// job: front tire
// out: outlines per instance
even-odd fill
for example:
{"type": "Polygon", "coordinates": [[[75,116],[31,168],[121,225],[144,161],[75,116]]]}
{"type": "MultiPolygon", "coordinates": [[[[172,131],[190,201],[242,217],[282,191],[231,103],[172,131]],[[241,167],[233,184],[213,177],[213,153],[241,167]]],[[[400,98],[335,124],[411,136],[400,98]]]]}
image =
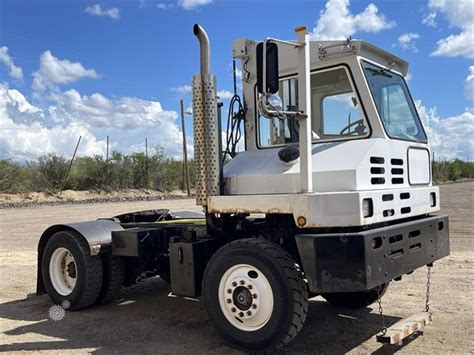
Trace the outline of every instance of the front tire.
{"type": "Polygon", "coordinates": [[[60,305],[66,300],[69,306],[68,309],[75,310],[85,308],[93,304],[97,299],[101,290],[103,271],[101,258],[98,256],[90,256],[90,249],[88,244],[81,235],[74,231],[60,231],[51,236],[47,243],[43,254],[41,266],[45,289],[53,303],[60,305]]]}
{"type": "Polygon", "coordinates": [[[237,346],[256,351],[267,351],[279,349],[291,341],[300,331],[306,318],[307,308],[307,288],[301,272],[292,257],[278,245],[261,239],[250,238],[238,240],[227,244],[216,252],[207,265],[204,276],[202,297],[209,319],[219,334],[237,346]]]}
{"type": "Polygon", "coordinates": [[[366,307],[375,302],[379,296],[382,297],[385,293],[388,287],[389,281],[373,289],[363,292],[329,293],[321,295],[326,301],[332,305],[337,307],[357,309],[366,307]]]}

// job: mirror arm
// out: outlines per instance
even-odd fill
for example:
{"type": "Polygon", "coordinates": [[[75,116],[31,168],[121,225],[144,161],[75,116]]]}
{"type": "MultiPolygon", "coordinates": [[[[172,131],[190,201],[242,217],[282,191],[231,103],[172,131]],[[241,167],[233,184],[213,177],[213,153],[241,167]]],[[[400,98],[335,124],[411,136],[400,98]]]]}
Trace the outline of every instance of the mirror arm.
{"type": "Polygon", "coordinates": [[[260,114],[267,118],[275,118],[284,119],[290,117],[297,119],[304,119],[308,116],[301,111],[289,111],[279,110],[270,104],[269,104],[267,99],[268,95],[260,94],[261,95],[258,101],[260,114]]]}

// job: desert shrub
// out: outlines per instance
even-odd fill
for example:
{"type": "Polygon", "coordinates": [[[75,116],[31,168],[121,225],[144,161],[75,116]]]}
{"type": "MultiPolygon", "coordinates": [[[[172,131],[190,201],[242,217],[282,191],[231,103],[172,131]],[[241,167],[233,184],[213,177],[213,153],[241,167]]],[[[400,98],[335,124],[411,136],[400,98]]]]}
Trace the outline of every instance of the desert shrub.
{"type": "Polygon", "coordinates": [[[72,187],[76,190],[99,190],[105,188],[106,178],[106,163],[102,156],[97,155],[93,157],[82,157],[78,158],[74,161],[70,179],[72,187]]]}
{"type": "Polygon", "coordinates": [[[24,166],[20,166],[20,165],[9,160],[0,160],[0,191],[3,192],[14,193],[25,192],[29,191],[30,187],[30,173],[29,169],[24,166]]]}
{"type": "MultiPolygon", "coordinates": [[[[34,191],[42,191],[51,193],[59,191],[62,187],[63,181],[69,164],[68,160],[64,157],[53,154],[48,154],[50,155],[40,157],[37,161],[31,161],[26,164],[31,173],[31,186],[34,191]]],[[[72,187],[71,180],[67,179],[64,189],[71,189],[72,187]]]]}
{"type": "Polygon", "coordinates": [[[457,159],[451,161],[437,161],[433,162],[433,179],[437,182],[452,181],[456,181],[460,179],[470,179],[474,178],[474,162],[464,161],[457,159]]]}

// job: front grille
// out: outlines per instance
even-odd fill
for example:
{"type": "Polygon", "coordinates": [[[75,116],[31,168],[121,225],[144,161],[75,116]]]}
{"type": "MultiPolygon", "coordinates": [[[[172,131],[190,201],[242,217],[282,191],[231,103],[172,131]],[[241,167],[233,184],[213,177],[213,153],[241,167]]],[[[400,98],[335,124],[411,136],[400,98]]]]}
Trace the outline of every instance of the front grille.
{"type": "Polygon", "coordinates": [[[384,167],[385,159],[382,157],[371,156],[370,159],[371,166],[370,169],[371,178],[370,180],[372,185],[381,185],[385,184],[385,169],[384,167]]]}
{"type": "Polygon", "coordinates": [[[376,156],[371,156],[369,160],[370,162],[370,181],[372,185],[384,185],[387,181],[393,185],[400,185],[405,183],[405,175],[404,160],[399,158],[392,158],[386,162],[391,164],[387,167],[385,165],[386,160],[384,157],[376,156]]]}

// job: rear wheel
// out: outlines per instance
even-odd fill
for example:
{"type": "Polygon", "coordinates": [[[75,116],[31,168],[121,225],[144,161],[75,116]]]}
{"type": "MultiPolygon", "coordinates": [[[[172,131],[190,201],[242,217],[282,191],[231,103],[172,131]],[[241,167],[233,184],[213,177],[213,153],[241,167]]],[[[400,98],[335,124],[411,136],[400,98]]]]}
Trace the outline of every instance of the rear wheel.
{"type": "Polygon", "coordinates": [[[306,318],[307,308],[307,292],[306,285],[301,272],[292,257],[279,246],[268,241],[256,239],[241,239],[228,244],[217,251],[207,265],[203,281],[203,301],[210,320],[218,333],[225,338],[238,346],[253,350],[274,350],[280,348],[292,340],[301,329],[306,318]]]}
{"type": "Polygon", "coordinates": [[[121,289],[124,283],[125,267],[123,258],[121,257],[110,255],[104,255],[100,258],[102,259],[103,273],[103,280],[101,290],[99,295],[96,301],[97,304],[106,304],[114,301],[121,289]]]}
{"type": "Polygon", "coordinates": [[[62,231],[54,234],[48,241],[44,251],[41,265],[44,284],[46,290],[51,300],[56,304],[62,304],[66,300],[70,309],[75,310],[87,307],[93,304],[96,300],[101,290],[103,269],[100,256],[91,256],[89,245],[77,232],[71,231],[62,231]]]}
{"type": "Polygon", "coordinates": [[[351,308],[355,309],[359,308],[363,308],[368,306],[376,301],[380,294],[381,298],[385,293],[388,287],[389,283],[388,282],[373,289],[363,292],[332,293],[320,294],[327,302],[336,307],[351,308]]]}

